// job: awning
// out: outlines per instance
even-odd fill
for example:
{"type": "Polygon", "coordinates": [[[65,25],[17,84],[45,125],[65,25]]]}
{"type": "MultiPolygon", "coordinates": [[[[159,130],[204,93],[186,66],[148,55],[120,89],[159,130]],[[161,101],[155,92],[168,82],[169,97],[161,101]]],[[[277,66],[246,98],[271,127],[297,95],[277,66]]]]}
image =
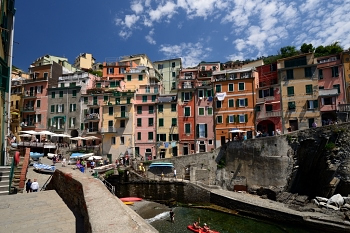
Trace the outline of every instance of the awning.
{"type": "Polygon", "coordinates": [[[172,163],[151,163],[151,166],[150,164],[149,168],[156,167],[174,167],[172,163]]]}
{"type": "Polygon", "coordinates": [[[11,115],[21,115],[19,113],[15,112],[11,112],[11,115]]]}

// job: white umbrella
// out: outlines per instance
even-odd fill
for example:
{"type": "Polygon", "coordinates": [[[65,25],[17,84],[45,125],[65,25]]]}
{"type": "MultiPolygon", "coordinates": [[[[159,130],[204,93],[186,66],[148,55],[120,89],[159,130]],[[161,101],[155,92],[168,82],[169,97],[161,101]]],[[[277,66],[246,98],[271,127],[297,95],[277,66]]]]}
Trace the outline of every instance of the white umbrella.
{"type": "Polygon", "coordinates": [[[70,137],[68,138],[72,137],[66,134],[54,134],[50,136],[53,137],[70,137]]]}
{"type": "Polygon", "coordinates": [[[22,134],[18,136],[22,137],[32,137],[32,135],[28,134],[22,134]]]}
{"type": "Polygon", "coordinates": [[[98,137],[94,136],[88,136],[90,137],[85,137],[86,140],[91,140],[100,139],[98,137]]]}
{"type": "Polygon", "coordinates": [[[86,154],[82,154],[77,157],[84,159],[92,156],[93,156],[94,153],[88,153],[86,154]]]}
{"type": "Polygon", "coordinates": [[[30,131],[19,131],[22,133],[34,135],[38,135],[41,133],[33,130],[28,130],[30,131]]]}
{"type": "Polygon", "coordinates": [[[90,156],[87,160],[91,161],[95,159],[96,160],[100,160],[103,158],[100,156],[90,156]]]}
{"type": "Polygon", "coordinates": [[[54,135],[55,133],[48,131],[41,131],[39,132],[38,133],[38,134],[43,135],[54,135]]]}
{"type": "Polygon", "coordinates": [[[79,136],[77,137],[70,138],[70,140],[87,140],[84,138],[79,136]]]}

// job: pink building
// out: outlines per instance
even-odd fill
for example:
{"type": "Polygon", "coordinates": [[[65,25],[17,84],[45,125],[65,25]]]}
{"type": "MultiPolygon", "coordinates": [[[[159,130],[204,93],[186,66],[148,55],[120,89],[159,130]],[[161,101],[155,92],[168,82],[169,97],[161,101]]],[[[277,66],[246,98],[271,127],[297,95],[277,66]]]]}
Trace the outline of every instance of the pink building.
{"type": "Polygon", "coordinates": [[[346,100],[345,99],[345,90],[343,76],[343,66],[340,58],[340,54],[335,54],[316,58],[317,61],[319,93],[319,106],[321,114],[322,124],[328,124],[329,121],[334,121],[338,118],[336,113],[339,104],[344,104],[346,100]]]}

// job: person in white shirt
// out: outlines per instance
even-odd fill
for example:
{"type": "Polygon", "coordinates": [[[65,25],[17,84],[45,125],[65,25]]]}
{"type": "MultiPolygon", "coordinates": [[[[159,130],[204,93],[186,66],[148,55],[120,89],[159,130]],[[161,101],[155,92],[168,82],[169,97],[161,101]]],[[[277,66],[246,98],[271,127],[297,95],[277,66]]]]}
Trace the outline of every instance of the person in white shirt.
{"type": "Polygon", "coordinates": [[[31,185],[32,192],[38,192],[39,186],[38,181],[37,183],[37,179],[34,179],[34,183],[33,181],[31,185]]]}

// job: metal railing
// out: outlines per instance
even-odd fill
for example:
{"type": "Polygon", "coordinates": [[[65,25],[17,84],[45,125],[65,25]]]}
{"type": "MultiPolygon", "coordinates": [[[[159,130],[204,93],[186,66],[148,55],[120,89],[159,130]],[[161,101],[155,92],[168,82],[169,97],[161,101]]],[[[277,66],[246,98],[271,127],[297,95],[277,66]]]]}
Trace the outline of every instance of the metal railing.
{"type": "Polygon", "coordinates": [[[114,186],[110,183],[104,179],[100,177],[101,178],[99,178],[108,190],[114,195],[115,195],[115,186],[114,186]]]}
{"type": "Polygon", "coordinates": [[[14,173],[15,165],[15,156],[13,156],[11,166],[9,181],[9,194],[11,194],[12,182],[14,173]]]}

